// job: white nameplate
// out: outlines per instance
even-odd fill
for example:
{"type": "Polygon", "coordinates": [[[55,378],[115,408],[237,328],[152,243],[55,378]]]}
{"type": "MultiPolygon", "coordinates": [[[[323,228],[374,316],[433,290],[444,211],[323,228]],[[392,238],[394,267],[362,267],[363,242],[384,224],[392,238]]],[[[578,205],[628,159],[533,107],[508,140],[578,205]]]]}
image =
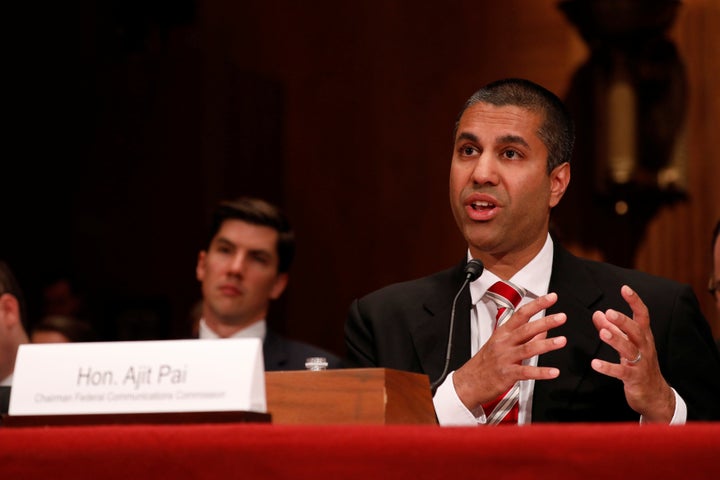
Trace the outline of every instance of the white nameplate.
{"type": "Polygon", "coordinates": [[[9,409],[9,415],[36,415],[218,411],[250,411],[266,413],[265,382],[261,340],[257,339],[234,339],[200,340],[188,340],[35,344],[22,345],[18,351],[13,379],[9,409]]]}

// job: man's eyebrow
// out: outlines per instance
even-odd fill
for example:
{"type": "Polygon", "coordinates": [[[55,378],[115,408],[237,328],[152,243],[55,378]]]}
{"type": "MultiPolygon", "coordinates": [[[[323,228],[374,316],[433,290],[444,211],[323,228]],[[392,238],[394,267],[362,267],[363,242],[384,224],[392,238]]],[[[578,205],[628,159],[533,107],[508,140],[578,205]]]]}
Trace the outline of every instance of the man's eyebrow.
{"type": "Polygon", "coordinates": [[[471,133],[467,132],[462,132],[458,135],[457,140],[468,140],[472,142],[477,143],[479,138],[475,135],[471,133]]]}
{"type": "Polygon", "coordinates": [[[214,243],[218,243],[226,245],[235,246],[234,242],[233,242],[228,239],[224,237],[216,237],[214,241],[214,243]]]}
{"type": "MultiPolygon", "coordinates": [[[[518,144],[528,148],[530,147],[526,140],[522,137],[518,135],[514,135],[508,134],[509,135],[504,135],[497,138],[495,142],[502,144],[518,144]]],[[[478,142],[478,137],[470,132],[460,132],[457,138],[457,141],[463,140],[467,140],[476,143],[478,142]]]]}
{"type": "Polygon", "coordinates": [[[530,148],[529,144],[525,140],[523,137],[516,135],[505,135],[497,138],[497,143],[508,144],[512,144],[512,143],[521,145],[525,147],[530,148]]]}

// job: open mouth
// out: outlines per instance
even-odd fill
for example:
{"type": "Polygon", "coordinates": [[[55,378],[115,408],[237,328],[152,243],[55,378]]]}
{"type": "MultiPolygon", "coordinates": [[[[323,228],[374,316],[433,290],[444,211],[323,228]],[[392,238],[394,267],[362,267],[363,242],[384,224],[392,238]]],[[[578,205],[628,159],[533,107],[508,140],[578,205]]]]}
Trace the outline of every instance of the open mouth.
{"type": "Polygon", "coordinates": [[[470,220],[482,222],[489,221],[497,215],[501,207],[496,203],[494,198],[487,196],[484,198],[477,198],[481,196],[478,196],[473,199],[466,199],[465,210],[470,220]]]}
{"type": "Polygon", "coordinates": [[[475,201],[471,203],[470,202],[470,207],[474,210],[478,211],[494,209],[497,206],[493,203],[485,201],[475,201]]]}

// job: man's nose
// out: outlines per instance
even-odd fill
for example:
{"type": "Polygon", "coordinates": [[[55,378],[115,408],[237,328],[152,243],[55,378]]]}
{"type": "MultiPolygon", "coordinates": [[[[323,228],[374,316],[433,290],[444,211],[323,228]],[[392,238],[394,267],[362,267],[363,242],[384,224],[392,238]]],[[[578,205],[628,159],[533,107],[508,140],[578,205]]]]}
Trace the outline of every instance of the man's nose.
{"type": "Polygon", "coordinates": [[[230,270],[232,273],[239,274],[243,273],[246,262],[245,255],[241,253],[237,253],[239,254],[234,255],[230,263],[230,270]]]}
{"type": "Polygon", "coordinates": [[[488,184],[494,185],[498,183],[497,163],[496,161],[489,152],[485,152],[477,157],[472,173],[472,177],[473,183],[481,185],[488,184]]]}

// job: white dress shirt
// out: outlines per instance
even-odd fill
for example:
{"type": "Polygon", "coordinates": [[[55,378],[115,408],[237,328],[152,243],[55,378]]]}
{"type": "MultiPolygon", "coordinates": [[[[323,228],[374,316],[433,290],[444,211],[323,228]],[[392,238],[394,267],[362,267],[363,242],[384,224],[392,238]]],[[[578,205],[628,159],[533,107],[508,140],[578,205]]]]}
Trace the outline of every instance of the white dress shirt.
{"type": "MultiPolygon", "coordinates": [[[[247,327],[236,332],[228,338],[259,338],[264,342],[267,330],[266,321],[262,320],[252,324],[247,327]]],[[[221,338],[220,336],[208,327],[203,317],[201,318],[199,324],[199,339],[217,339],[221,338]]]]}
{"type": "MultiPolygon", "coordinates": [[[[501,278],[486,269],[479,278],[470,284],[471,301],[473,306],[470,313],[471,331],[471,354],[473,357],[492,335],[497,309],[495,302],[485,296],[486,290],[501,278]]],[[[517,308],[548,293],[553,257],[553,242],[548,234],[545,244],[537,255],[511,278],[510,282],[525,289],[527,293],[521,300],[517,308]]],[[[437,389],[433,401],[439,423],[444,426],[459,425],[484,425],[487,421],[486,415],[481,406],[475,411],[469,411],[460,400],[454,388],[452,371],[437,389]]],[[[532,400],[534,380],[520,381],[518,425],[531,424],[532,400]]],[[[687,414],[685,403],[673,389],[676,399],[676,408],[671,424],[685,424],[687,414]]],[[[525,365],[537,366],[538,356],[523,361],[525,365]]],[[[531,317],[530,322],[546,316],[544,309],[531,317]]]]}

